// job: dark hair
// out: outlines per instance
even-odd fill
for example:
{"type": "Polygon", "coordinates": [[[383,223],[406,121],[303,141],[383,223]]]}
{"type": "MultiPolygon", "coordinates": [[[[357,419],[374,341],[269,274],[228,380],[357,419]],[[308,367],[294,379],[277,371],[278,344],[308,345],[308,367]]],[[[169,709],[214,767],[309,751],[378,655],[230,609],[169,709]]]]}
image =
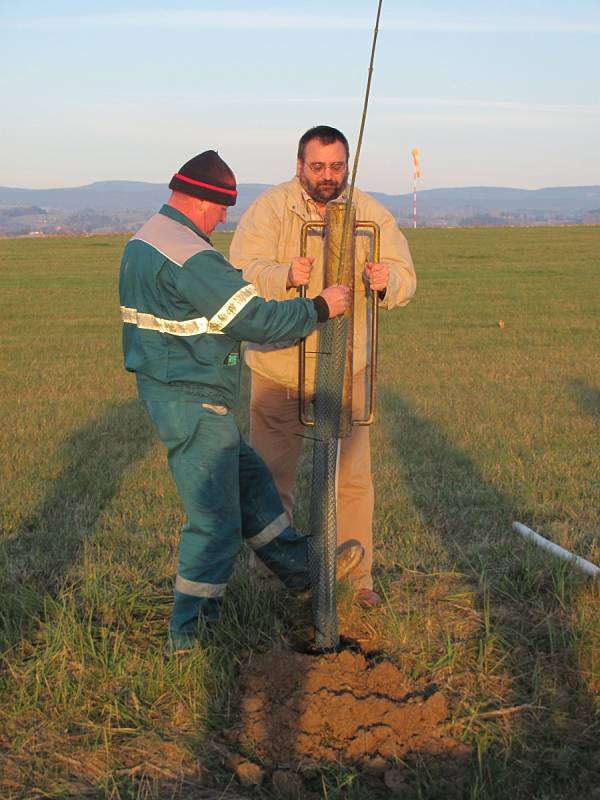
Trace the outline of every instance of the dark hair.
{"type": "Polygon", "coordinates": [[[299,140],[297,157],[300,161],[304,159],[305,148],[310,140],[317,139],[324,145],[329,145],[339,141],[343,143],[346,153],[346,159],[349,159],[349,147],[348,142],[343,133],[337,129],[326,125],[318,125],[306,131],[299,140]]]}

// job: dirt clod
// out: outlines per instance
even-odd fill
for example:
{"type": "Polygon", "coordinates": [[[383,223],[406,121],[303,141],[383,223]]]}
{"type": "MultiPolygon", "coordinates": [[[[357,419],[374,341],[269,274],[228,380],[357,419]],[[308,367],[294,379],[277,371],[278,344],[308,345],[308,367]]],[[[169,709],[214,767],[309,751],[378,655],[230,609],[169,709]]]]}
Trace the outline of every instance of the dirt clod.
{"type": "Polygon", "coordinates": [[[240,757],[236,755],[232,755],[227,761],[228,765],[234,772],[237,778],[242,786],[257,786],[262,784],[265,776],[265,770],[255,763],[249,760],[240,757]]]}
{"type": "Polygon", "coordinates": [[[272,776],[273,787],[278,797],[284,800],[301,800],[304,796],[304,784],[301,778],[297,773],[286,770],[276,770],[272,776]]]}

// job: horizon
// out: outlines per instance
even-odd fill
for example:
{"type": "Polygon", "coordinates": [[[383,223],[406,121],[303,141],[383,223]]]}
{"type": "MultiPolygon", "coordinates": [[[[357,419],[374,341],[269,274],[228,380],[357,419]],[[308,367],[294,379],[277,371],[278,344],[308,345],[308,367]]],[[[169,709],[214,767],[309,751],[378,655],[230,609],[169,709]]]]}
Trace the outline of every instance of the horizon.
{"type": "MultiPolygon", "coordinates": [[[[548,185],[536,187],[523,187],[508,185],[498,185],[472,184],[461,186],[436,186],[425,188],[418,187],[417,193],[433,191],[445,191],[467,189],[497,189],[532,192],[559,189],[593,189],[600,188],[600,181],[596,184],[580,184],[548,185]]],[[[168,187],[170,178],[164,181],[150,181],[127,179],[108,179],[93,181],[88,183],[62,186],[34,187],[0,185],[0,190],[29,191],[34,192],[75,190],[88,188],[93,185],[116,183],[122,184],[127,183],[168,187]]],[[[388,192],[373,188],[366,188],[359,186],[362,190],[372,194],[399,195],[410,195],[412,190],[397,192],[388,192]]],[[[258,181],[237,182],[238,189],[241,186],[264,186],[269,187],[275,184],[258,181]]]]}
{"type": "MultiPolygon", "coordinates": [[[[159,183],[195,153],[217,148],[242,183],[278,184],[294,173],[297,138],[313,124],[328,123],[343,130],[355,150],[377,3],[360,0],[331,0],[325,13],[319,0],[305,0],[300,11],[276,0],[257,0],[250,12],[245,0],[203,0],[201,10],[195,0],[179,0],[173,9],[162,0],[90,0],[83,9],[76,0],[58,0],[50,7],[42,0],[28,0],[28,4],[0,8],[0,23],[5,35],[0,57],[4,75],[1,185],[37,189],[83,186],[125,175],[124,180],[159,183]]],[[[600,8],[595,0],[579,0],[575,7],[567,0],[506,0],[501,12],[469,0],[457,0],[450,9],[440,0],[426,0],[417,7],[398,0],[383,0],[371,95],[357,184],[367,190],[401,195],[412,191],[412,147],[421,153],[420,191],[439,187],[508,186],[530,190],[555,186],[595,185],[600,183],[600,8]]]]}

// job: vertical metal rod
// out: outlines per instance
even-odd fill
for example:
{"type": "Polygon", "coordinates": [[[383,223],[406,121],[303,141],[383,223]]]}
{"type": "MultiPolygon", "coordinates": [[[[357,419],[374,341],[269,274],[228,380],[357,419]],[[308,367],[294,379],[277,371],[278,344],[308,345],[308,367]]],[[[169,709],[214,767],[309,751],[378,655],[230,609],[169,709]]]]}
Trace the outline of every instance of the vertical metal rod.
{"type": "MultiPolygon", "coordinates": [[[[306,339],[300,339],[299,350],[299,418],[301,423],[307,427],[314,427],[315,423],[314,419],[310,419],[307,412],[306,391],[306,339]]],[[[303,224],[301,231],[301,243],[300,256],[305,257],[308,251],[308,237],[311,230],[320,229],[322,232],[325,228],[325,222],[308,221],[303,224]]],[[[304,298],[307,296],[307,286],[301,286],[299,290],[300,296],[304,298]]]]}
{"type": "MultiPolygon", "coordinates": [[[[344,247],[346,241],[348,226],[350,223],[350,214],[353,197],[355,182],[359,160],[368,107],[372,77],[375,52],[382,4],[382,0],[378,0],[378,4],[373,36],[366,88],[360,127],[348,194],[347,207],[342,236],[342,247],[344,247]]],[[[344,253],[342,249],[338,274],[337,283],[341,281],[341,266],[344,262],[344,253]]]]}
{"type": "MultiPolygon", "coordinates": [[[[309,566],[311,573],[313,612],[316,649],[325,652],[336,650],[339,645],[335,588],[337,531],[335,478],[336,474],[348,329],[348,320],[343,316],[326,321],[320,332],[315,393],[315,430],[316,438],[313,454],[313,480],[310,515],[313,532],[309,547],[309,566]]],[[[354,243],[354,213],[352,203],[356,175],[365,125],[382,0],[378,0],[378,5],[362,116],[348,197],[343,219],[340,251],[335,283],[342,283],[348,250],[347,244],[350,232],[354,243]]]]}
{"type": "MultiPolygon", "coordinates": [[[[369,384],[368,403],[365,416],[359,419],[353,419],[353,426],[367,426],[372,424],[374,420],[376,404],[376,390],[378,355],[378,326],[379,300],[377,291],[371,291],[371,328],[370,332],[371,338],[369,384]]],[[[380,228],[376,223],[369,221],[359,221],[356,222],[356,229],[362,228],[371,230],[373,237],[373,243],[370,255],[375,263],[379,262],[380,256],[380,228]]]]}

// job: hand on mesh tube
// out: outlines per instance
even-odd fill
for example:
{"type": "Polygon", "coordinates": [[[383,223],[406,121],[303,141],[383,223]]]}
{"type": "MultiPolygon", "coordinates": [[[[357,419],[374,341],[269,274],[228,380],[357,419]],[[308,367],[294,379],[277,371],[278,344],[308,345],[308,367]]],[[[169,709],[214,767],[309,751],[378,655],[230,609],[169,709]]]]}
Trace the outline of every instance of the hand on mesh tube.
{"type": "Polygon", "coordinates": [[[340,285],[333,285],[324,289],[320,295],[326,302],[329,310],[329,317],[331,318],[343,314],[349,305],[350,299],[350,291],[348,287],[340,285]]]}

